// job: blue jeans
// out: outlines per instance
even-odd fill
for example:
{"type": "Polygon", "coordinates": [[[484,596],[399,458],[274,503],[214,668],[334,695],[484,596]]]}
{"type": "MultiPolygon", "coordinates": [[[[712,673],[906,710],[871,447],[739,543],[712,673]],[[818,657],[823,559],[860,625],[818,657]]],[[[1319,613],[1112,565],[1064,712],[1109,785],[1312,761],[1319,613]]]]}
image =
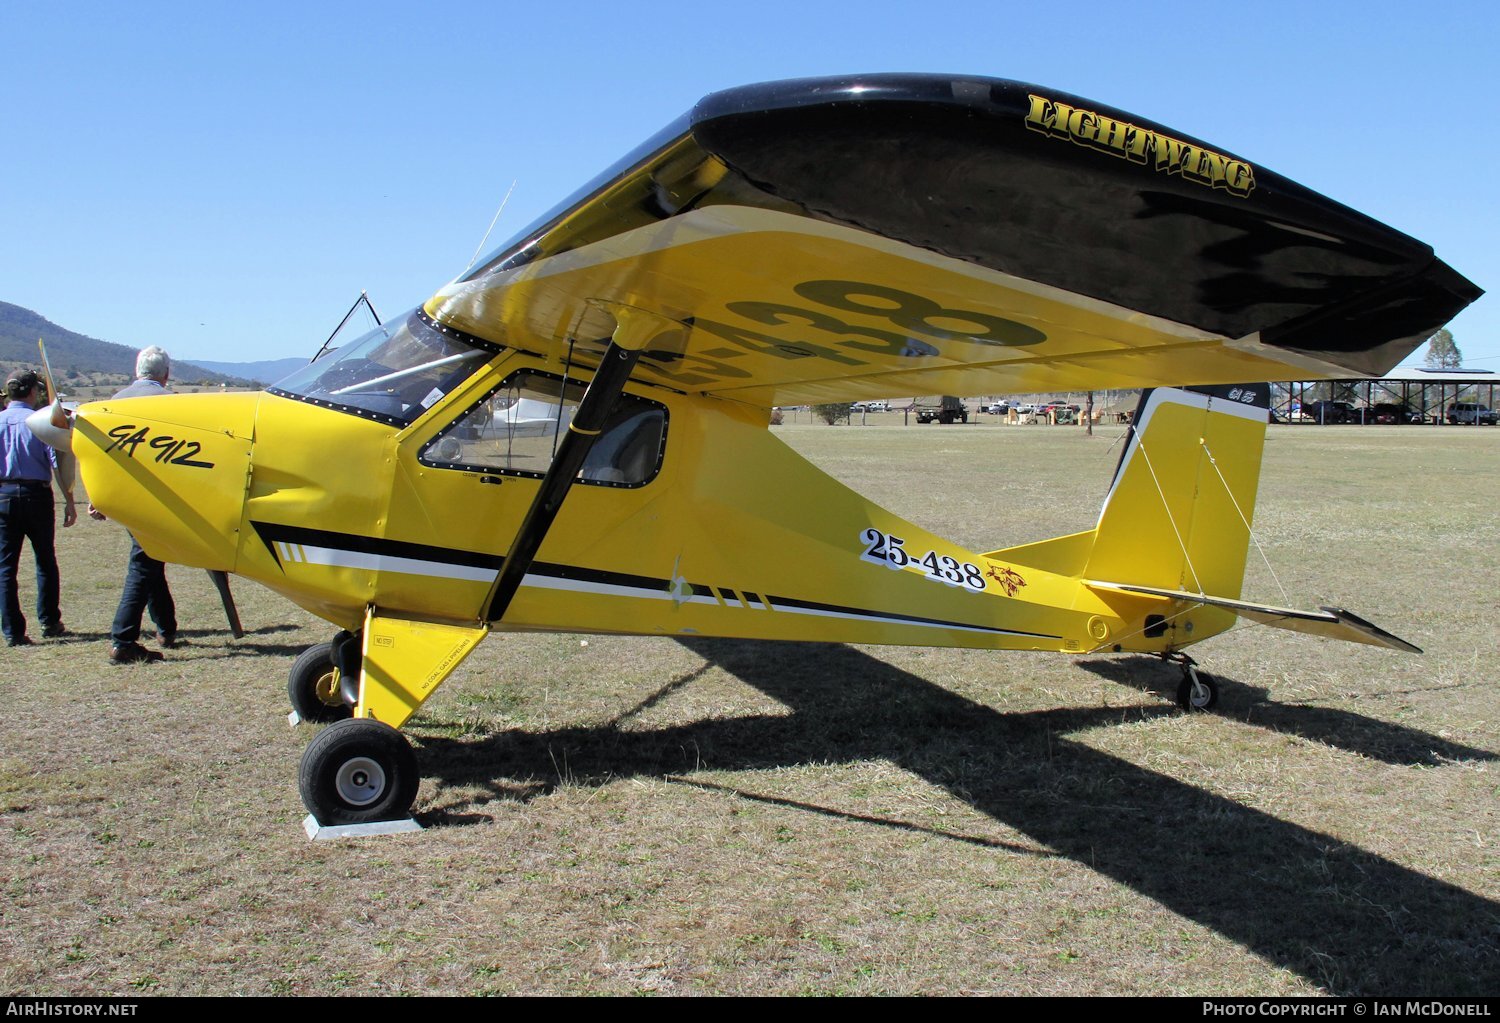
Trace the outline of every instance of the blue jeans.
{"type": "Polygon", "coordinates": [[[27,636],[27,621],[21,609],[18,588],[18,575],[22,546],[25,541],[30,541],[36,564],[37,615],[45,629],[60,624],[60,577],[55,551],[55,509],[51,486],[43,482],[14,481],[0,484],[0,597],[3,601],[3,632],[7,642],[16,642],[27,636]]]}
{"type": "Polygon", "coordinates": [[[170,637],[178,633],[174,602],[167,585],[164,564],[149,557],[131,536],[132,543],[124,588],[111,631],[113,645],[119,646],[137,642],[140,635],[143,612],[148,611],[159,632],[170,637]]]}

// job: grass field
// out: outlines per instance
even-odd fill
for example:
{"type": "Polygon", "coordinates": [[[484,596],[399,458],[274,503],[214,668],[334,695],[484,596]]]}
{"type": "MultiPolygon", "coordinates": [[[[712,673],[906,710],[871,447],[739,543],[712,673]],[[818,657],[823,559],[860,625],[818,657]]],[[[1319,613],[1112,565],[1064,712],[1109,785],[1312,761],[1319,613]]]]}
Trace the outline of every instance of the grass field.
{"type": "MultiPolygon", "coordinates": [[[[60,534],[65,617],[76,636],[5,654],[0,745],[0,992],[11,994],[659,993],[664,994],[1493,994],[1500,990],[1500,529],[1500,429],[1271,428],[1256,531],[1292,604],[1342,604],[1427,649],[1422,657],[1245,628],[1192,650],[1224,686],[1218,714],[1185,716],[1170,703],[1178,673],[1150,659],[549,635],[489,639],[410,726],[424,774],[417,835],[313,844],[302,834],[296,763],[312,732],[286,726],[285,675],[295,654],[332,630],[272,594],[241,582],[236,593],[249,636],[233,642],[204,572],[170,570],[188,646],[154,666],[109,666],[106,640],[129,543],[118,526],[87,522],[60,534]]],[[[777,433],[834,474],[921,524],[983,551],[1091,526],[1116,457],[1118,430],[981,426],[781,427],[777,433]]],[[[1281,603],[1270,570],[1252,553],[1246,596],[1281,603]]]]}

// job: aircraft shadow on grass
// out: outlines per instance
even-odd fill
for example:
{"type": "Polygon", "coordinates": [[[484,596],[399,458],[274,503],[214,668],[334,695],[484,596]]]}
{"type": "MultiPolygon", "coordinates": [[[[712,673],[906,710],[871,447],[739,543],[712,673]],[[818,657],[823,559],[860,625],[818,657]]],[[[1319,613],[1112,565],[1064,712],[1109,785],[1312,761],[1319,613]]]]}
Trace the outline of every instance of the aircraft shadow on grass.
{"type": "MultiPolygon", "coordinates": [[[[1269,689],[1254,686],[1214,673],[1220,689],[1219,714],[1265,729],[1332,746],[1392,765],[1435,766],[1461,760],[1498,760],[1500,756],[1409,728],[1335,708],[1272,702],[1269,689]]],[[[1164,669],[1158,660],[1147,657],[1084,660],[1078,665],[1106,680],[1172,700],[1180,675],[1173,669],[1164,669]]]]}
{"type": "MultiPolygon", "coordinates": [[[[604,725],[535,733],[510,731],[483,740],[435,738],[423,741],[423,771],[445,785],[484,787],[497,796],[530,799],[566,784],[599,784],[624,776],[674,777],[695,770],[753,770],[816,762],[880,759],[893,762],[1027,836],[1044,850],[960,835],[946,836],[1022,853],[1042,852],[1075,860],[1336,994],[1486,994],[1500,988],[1500,904],[1347,843],[1092,748],[1069,737],[1086,730],[1178,713],[1174,708],[1079,708],[1004,714],[848,647],[694,639],[680,642],[709,662],[604,725]],[[704,721],[655,729],[621,729],[620,724],[690,683],[715,665],[784,705],[791,713],[704,721]]],[[[1496,755],[1352,713],[1319,708],[1284,707],[1257,712],[1255,725],[1327,742],[1393,764],[1427,764],[1433,758],[1495,760],[1496,755]]],[[[1147,689],[1175,687],[1177,673],[1148,658],[1084,664],[1102,676],[1147,689]]],[[[772,798],[785,805],[906,828],[913,826],[772,798]]],[[[1249,687],[1220,678],[1232,707],[1249,687]]],[[[461,813],[444,811],[428,816],[428,823],[462,823],[461,813]]]]}

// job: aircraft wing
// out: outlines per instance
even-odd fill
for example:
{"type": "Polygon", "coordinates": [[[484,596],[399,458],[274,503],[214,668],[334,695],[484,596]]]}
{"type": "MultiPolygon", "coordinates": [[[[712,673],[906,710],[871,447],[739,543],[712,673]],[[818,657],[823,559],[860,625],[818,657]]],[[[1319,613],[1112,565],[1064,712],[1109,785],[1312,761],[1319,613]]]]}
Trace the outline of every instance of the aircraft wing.
{"type": "Polygon", "coordinates": [[[1380,375],[1483,292],[1433,256],[1431,248],[1239,157],[1145,119],[1077,97],[1017,82],[927,75],[870,75],[773,83],[717,92],[428,301],[425,311],[443,326],[500,344],[589,364],[612,331],[611,305],[640,307],[682,324],[653,342],[633,378],[768,406],[916,394],[1026,392],[1380,375]]]}
{"type": "Polygon", "coordinates": [[[1226,609],[1245,619],[1264,625],[1300,633],[1383,647],[1413,653],[1423,653],[1420,648],[1341,608],[1325,607],[1316,612],[1261,605],[1234,599],[1182,591],[1106,582],[1086,581],[1086,585],[1094,589],[1150,595],[1174,600],[1226,609]]]}

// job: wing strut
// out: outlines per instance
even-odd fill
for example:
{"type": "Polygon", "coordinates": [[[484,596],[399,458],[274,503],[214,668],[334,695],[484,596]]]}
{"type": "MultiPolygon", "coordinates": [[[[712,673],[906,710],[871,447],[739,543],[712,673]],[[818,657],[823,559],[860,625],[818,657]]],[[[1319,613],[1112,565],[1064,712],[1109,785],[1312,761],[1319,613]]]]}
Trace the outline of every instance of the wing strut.
{"type": "Polygon", "coordinates": [[[616,320],[616,328],[595,374],[580,401],[568,429],[511,546],[486,603],[485,620],[493,622],[502,619],[532,563],[588,453],[602,431],[643,348],[663,331],[680,329],[681,325],[657,314],[629,306],[609,303],[606,307],[616,320]]]}

